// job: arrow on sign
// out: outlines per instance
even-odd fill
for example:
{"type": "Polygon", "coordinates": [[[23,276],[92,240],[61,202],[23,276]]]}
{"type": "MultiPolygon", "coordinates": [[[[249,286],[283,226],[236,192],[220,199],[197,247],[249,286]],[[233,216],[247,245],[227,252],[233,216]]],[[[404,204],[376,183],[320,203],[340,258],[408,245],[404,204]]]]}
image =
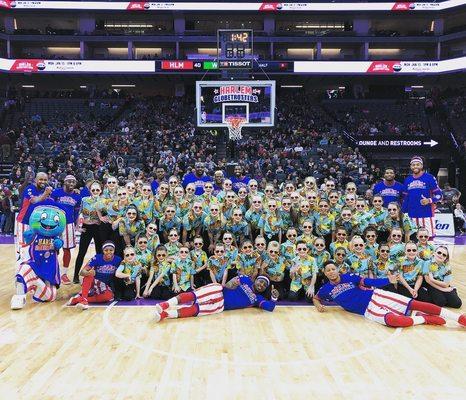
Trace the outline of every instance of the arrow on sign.
{"type": "Polygon", "coordinates": [[[428,142],[423,142],[424,145],[430,145],[430,147],[433,147],[437,145],[439,143],[432,139],[428,142]]]}

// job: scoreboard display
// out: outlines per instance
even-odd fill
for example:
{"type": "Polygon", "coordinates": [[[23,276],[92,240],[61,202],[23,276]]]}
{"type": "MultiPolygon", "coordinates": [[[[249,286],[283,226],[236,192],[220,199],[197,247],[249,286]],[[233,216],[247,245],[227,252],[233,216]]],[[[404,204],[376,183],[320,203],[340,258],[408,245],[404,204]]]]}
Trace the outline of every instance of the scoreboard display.
{"type": "Polygon", "coordinates": [[[222,29],[217,32],[218,65],[220,69],[251,69],[253,66],[253,31],[249,29],[222,29]]]}

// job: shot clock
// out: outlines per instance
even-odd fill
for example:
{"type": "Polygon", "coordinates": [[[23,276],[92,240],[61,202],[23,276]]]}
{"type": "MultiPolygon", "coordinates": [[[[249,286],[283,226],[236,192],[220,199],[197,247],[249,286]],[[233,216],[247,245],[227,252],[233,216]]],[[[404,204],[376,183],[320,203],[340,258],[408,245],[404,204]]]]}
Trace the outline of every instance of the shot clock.
{"type": "Polygon", "coordinates": [[[219,69],[251,69],[253,65],[253,31],[248,29],[222,29],[217,31],[217,44],[219,69]]]}

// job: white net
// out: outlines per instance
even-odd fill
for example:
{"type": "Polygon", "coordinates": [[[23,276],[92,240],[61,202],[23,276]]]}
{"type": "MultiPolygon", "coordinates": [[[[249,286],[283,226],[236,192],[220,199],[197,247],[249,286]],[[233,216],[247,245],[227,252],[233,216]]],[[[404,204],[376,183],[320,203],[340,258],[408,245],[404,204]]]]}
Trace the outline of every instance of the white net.
{"type": "Polygon", "coordinates": [[[242,117],[230,117],[226,119],[227,126],[229,131],[229,139],[235,141],[239,141],[242,137],[242,128],[246,122],[246,119],[242,117]]]}

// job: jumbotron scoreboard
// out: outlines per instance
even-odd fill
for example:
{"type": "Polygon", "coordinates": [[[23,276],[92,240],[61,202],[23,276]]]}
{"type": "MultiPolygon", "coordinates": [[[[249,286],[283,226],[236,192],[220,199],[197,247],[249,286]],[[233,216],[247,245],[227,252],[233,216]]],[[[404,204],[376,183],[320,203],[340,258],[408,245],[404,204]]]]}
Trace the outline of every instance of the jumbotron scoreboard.
{"type": "Polygon", "coordinates": [[[254,56],[253,51],[253,31],[249,29],[221,29],[217,31],[218,65],[220,69],[252,69],[254,56]]]}

